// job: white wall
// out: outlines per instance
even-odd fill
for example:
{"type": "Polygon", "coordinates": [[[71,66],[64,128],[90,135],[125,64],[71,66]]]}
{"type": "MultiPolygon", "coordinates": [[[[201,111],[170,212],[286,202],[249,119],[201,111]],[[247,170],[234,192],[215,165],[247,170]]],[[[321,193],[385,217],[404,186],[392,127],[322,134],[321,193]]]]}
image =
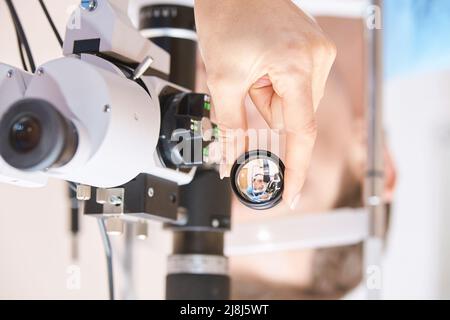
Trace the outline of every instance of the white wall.
{"type": "Polygon", "coordinates": [[[389,140],[398,169],[398,184],[394,204],[384,272],[384,292],[386,298],[413,298],[417,299],[450,298],[450,147],[450,70],[411,75],[390,81],[386,87],[386,98],[385,115],[389,140]]]}

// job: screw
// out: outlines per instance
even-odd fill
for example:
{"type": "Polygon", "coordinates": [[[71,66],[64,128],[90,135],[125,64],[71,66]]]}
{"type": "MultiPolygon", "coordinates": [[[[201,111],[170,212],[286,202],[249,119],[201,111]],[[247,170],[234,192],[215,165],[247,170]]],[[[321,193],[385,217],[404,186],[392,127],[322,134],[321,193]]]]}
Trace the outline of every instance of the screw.
{"type": "Polygon", "coordinates": [[[154,190],[151,186],[148,190],[148,195],[151,199],[154,195],[154,190]]]}
{"type": "Polygon", "coordinates": [[[106,113],[110,113],[111,111],[111,106],[109,105],[105,105],[104,108],[104,112],[106,113]]]}
{"type": "Polygon", "coordinates": [[[14,71],[13,70],[9,70],[7,73],[7,78],[12,78],[13,74],[14,76],[14,71]]]}
{"type": "Polygon", "coordinates": [[[113,195],[112,195],[109,200],[109,202],[113,205],[114,205],[118,206],[122,204],[122,200],[121,197],[120,197],[113,195]]]}
{"type": "Polygon", "coordinates": [[[368,204],[371,206],[375,206],[380,205],[381,201],[380,197],[376,196],[372,196],[368,198],[368,204]]]}
{"type": "Polygon", "coordinates": [[[97,4],[98,6],[97,0],[82,0],[80,5],[82,9],[89,11],[93,11],[97,8],[97,4]]]}
{"type": "Polygon", "coordinates": [[[218,228],[220,225],[220,221],[217,219],[213,219],[212,221],[212,225],[214,228],[218,228]]]}
{"type": "Polygon", "coordinates": [[[38,68],[37,73],[38,76],[40,76],[44,74],[44,69],[42,68],[38,68]]]}

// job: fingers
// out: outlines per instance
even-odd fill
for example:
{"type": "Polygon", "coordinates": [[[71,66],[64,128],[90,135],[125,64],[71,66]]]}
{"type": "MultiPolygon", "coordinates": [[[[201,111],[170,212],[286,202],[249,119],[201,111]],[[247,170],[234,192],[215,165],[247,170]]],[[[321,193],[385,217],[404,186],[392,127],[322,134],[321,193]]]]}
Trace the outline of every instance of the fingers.
{"type": "Polygon", "coordinates": [[[311,77],[306,73],[300,71],[294,72],[292,69],[287,72],[275,72],[270,75],[259,80],[252,86],[249,92],[250,97],[261,114],[272,129],[284,129],[286,139],[285,168],[285,185],[284,198],[291,209],[295,209],[300,199],[301,190],[305,181],[307,172],[312,154],[316,135],[313,94],[311,77]]]}
{"type": "Polygon", "coordinates": [[[249,95],[253,102],[256,107],[261,114],[264,119],[271,129],[276,129],[280,130],[283,129],[283,120],[282,101],[280,97],[274,91],[272,83],[268,76],[265,76],[257,81],[249,90],[249,95]]]}
{"type": "Polygon", "coordinates": [[[274,89],[279,95],[282,102],[282,106],[284,121],[284,128],[286,136],[285,170],[285,185],[284,198],[291,209],[295,209],[301,197],[301,190],[305,181],[316,137],[316,127],[311,84],[311,80],[308,74],[304,74],[300,71],[295,74],[292,73],[276,74],[271,78],[274,85],[274,89]]]}
{"type": "Polygon", "coordinates": [[[237,158],[245,152],[246,148],[246,137],[247,123],[244,102],[246,94],[245,87],[237,85],[231,85],[227,82],[217,82],[208,85],[210,90],[212,101],[214,108],[216,122],[219,127],[219,138],[221,142],[221,146],[222,160],[220,166],[220,174],[221,178],[229,175],[233,164],[237,158]]]}

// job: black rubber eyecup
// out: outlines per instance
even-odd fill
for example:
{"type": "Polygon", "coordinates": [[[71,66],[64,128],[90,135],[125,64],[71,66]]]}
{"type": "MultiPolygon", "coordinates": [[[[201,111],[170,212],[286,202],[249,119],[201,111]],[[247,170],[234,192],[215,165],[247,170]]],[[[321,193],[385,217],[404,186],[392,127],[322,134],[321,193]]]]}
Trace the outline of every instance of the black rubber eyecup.
{"type": "Polygon", "coordinates": [[[3,116],[0,122],[0,155],[8,164],[17,169],[28,171],[39,171],[53,166],[60,158],[64,150],[67,132],[67,122],[57,109],[49,102],[41,99],[31,98],[26,98],[13,104],[3,116]],[[22,150],[12,142],[14,138],[13,128],[22,120],[27,118],[33,120],[39,128],[39,136],[35,138],[36,140],[35,144],[26,150],[22,150]]]}
{"type": "Polygon", "coordinates": [[[233,192],[235,193],[239,201],[249,208],[256,210],[266,210],[274,207],[281,202],[284,188],[284,175],[285,167],[282,161],[274,154],[268,151],[262,150],[254,150],[245,153],[237,159],[233,166],[231,170],[230,177],[230,181],[233,192]],[[281,188],[277,195],[273,198],[268,201],[260,202],[253,202],[245,198],[240,191],[238,185],[239,173],[242,168],[247,164],[254,159],[266,159],[278,164],[282,176],[281,179],[281,188]]]}

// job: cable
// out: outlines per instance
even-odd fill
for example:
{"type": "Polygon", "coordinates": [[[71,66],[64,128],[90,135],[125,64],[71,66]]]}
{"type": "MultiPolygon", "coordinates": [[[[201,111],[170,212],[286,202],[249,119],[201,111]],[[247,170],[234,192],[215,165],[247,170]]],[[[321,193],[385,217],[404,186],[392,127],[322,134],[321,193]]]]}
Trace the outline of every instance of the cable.
{"type": "Polygon", "coordinates": [[[24,70],[27,71],[28,71],[28,67],[26,63],[23,50],[23,46],[20,40],[19,34],[18,33],[16,29],[16,35],[18,48],[21,60],[22,65],[24,70]]]}
{"type": "Polygon", "coordinates": [[[70,182],[68,182],[69,187],[72,191],[76,193],[77,191],[77,184],[73,182],[68,181],[70,182]]]}
{"type": "Polygon", "coordinates": [[[50,25],[57,40],[61,47],[63,47],[63,41],[52,19],[43,0],[39,0],[39,2],[46,17],[50,25]]]}
{"type": "Polygon", "coordinates": [[[69,212],[70,229],[71,237],[71,255],[73,261],[77,261],[79,256],[79,242],[80,220],[80,214],[83,210],[82,209],[84,206],[84,201],[79,201],[77,198],[77,184],[73,182],[68,182],[69,200],[70,204],[71,204],[69,212]]]}
{"type": "Polygon", "coordinates": [[[28,41],[21,23],[16,10],[11,0],[5,0],[11,15],[17,34],[19,37],[20,41],[24,48],[27,56],[31,71],[34,73],[36,69],[34,61],[30,47],[28,41]]]}
{"type": "Polygon", "coordinates": [[[98,223],[104,247],[105,254],[107,263],[108,283],[109,289],[109,294],[110,300],[114,300],[114,287],[113,272],[112,249],[109,237],[106,231],[106,228],[104,220],[100,218],[98,218],[98,223]]]}

